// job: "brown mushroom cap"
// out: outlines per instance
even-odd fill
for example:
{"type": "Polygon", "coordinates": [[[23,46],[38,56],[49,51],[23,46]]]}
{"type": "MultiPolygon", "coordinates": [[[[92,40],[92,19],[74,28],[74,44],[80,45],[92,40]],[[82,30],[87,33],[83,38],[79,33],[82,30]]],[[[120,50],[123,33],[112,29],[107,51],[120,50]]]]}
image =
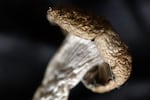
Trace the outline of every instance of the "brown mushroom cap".
{"type": "Polygon", "coordinates": [[[130,54],[128,53],[127,46],[121,41],[119,39],[118,35],[111,31],[106,31],[108,32],[96,37],[95,42],[96,45],[98,49],[100,54],[103,59],[108,65],[106,67],[106,63],[105,65],[99,65],[100,69],[99,67],[100,70],[96,70],[97,72],[97,74],[92,77],[101,82],[96,82],[96,85],[95,85],[91,83],[86,83],[89,81],[84,81],[85,85],[90,89],[95,92],[101,93],[110,91],[111,90],[119,87],[126,82],[129,77],[131,73],[131,63],[132,63],[130,54]],[[96,78],[98,75],[101,76],[96,79],[96,78]],[[108,67],[109,65],[110,69],[108,67]],[[102,79],[103,77],[103,81],[102,79]]]}
{"type": "Polygon", "coordinates": [[[104,31],[109,29],[112,28],[110,24],[102,17],[98,16],[93,16],[79,9],[75,9],[59,8],[51,8],[51,9],[47,11],[48,15],[47,17],[48,19],[51,23],[59,25],[61,28],[69,33],[70,33],[83,38],[92,40],[93,39],[98,35],[102,34],[104,31]]]}
{"type": "Polygon", "coordinates": [[[97,16],[88,15],[88,14],[81,11],[82,10],[74,9],[56,8],[48,10],[48,19],[50,22],[58,25],[64,30],[71,34],[73,34],[80,37],[85,39],[94,40],[96,46],[99,51],[101,57],[102,57],[106,64],[104,65],[99,65],[105,67],[100,67],[100,70],[98,70],[99,75],[103,75],[97,78],[99,78],[105,80],[104,84],[100,83],[93,84],[93,82],[89,82],[93,80],[87,75],[90,74],[94,79],[97,74],[94,76],[94,72],[90,73],[91,71],[85,75],[84,79],[83,77],[83,82],[87,88],[88,88],[95,92],[99,92],[100,93],[109,91],[122,85],[129,78],[131,71],[131,57],[129,53],[128,54],[128,49],[126,45],[121,41],[118,35],[113,29],[111,25],[104,18],[97,16]],[[109,67],[105,65],[107,64],[110,66],[109,67]],[[110,73],[111,71],[112,75],[111,77],[110,73]],[[88,82],[87,80],[87,78],[89,78],[88,82]],[[112,78],[107,78],[110,77],[112,78]]]}

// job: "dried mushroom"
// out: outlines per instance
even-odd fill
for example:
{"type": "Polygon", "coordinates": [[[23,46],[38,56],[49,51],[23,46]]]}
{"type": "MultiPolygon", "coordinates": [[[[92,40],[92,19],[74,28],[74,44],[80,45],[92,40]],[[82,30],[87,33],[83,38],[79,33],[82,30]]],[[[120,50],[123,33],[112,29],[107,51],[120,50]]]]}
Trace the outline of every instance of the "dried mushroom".
{"type": "Polygon", "coordinates": [[[47,68],[46,73],[41,85],[37,90],[32,100],[67,100],[70,90],[75,87],[81,80],[86,87],[94,92],[101,93],[107,92],[111,90],[121,86],[129,78],[131,71],[131,57],[128,51],[128,47],[120,40],[119,36],[113,29],[111,24],[103,18],[98,16],[93,16],[78,9],[56,8],[50,8],[47,13],[47,17],[50,23],[60,26],[64,31],[68,33],[64,42],[49,64],[47,68]]]}

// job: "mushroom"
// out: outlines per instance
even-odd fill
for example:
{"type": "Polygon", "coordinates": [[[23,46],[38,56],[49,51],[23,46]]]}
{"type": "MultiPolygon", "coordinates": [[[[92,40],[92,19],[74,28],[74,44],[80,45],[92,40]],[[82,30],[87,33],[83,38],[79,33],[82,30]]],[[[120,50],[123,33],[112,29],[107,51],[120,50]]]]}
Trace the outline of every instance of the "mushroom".
{"type": "Polygon", "coordinates": [[[103,18],[99,16],[93,16],[78,9],[56,8],[50,8],[47,13],[47,17],[49,21],[53,24],[58,25],[63,30],[67,33],[66,39],[64,41],[61,47],[55,55],[48,65],[44,78],[41,85],[37,90],[32,100],[67,100],[70,90],[75,87],[81,80],[85,86],[93,92],[102,93],[108,92],[114,89],[119,87],[126,82],[130,75],[131,71],[131,57],[128,51],[128,47],[120,40],[119,35],[115,32],[110,23],[103,18]]]}

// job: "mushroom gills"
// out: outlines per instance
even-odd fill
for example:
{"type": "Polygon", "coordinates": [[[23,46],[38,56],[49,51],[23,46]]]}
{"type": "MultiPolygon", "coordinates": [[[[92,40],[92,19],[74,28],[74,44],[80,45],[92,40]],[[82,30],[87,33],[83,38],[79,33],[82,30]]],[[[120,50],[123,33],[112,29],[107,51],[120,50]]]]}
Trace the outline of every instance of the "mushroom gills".
{"type": "Polygon", "coordinates": [[[90,86],[90,88],[95,87],[97,87],[103,85],[104,86],[108,83],[109,83],[110,80],[114,80],[115,78],[110,66],[108,65],[110,64],[108,64],[104,62],[100,64],[95,66],[86,73],[82,81],[85,85],[85,86],[89,88],[90,86]]]}

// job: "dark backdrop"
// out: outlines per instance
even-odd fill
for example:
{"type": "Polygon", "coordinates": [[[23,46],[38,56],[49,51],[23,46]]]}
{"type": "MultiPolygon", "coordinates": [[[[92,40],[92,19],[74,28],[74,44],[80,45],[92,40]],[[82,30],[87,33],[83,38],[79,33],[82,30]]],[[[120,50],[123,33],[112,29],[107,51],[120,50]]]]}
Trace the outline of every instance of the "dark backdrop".
{"type": "Polygon", "coordinates": [[[150,47],[150,42],[149,38],[150,34],[150,0],[0,0],[0,100],[31,100],[33,94],[38,85],[39,85],[44,73],[47,64],[60,45],[64,37],[58,27],[50,25],[46,18],[46,12],[50,5],[62,5],[77,6],[88,11],[90,11],[98,15],[105,16],[112,23],[114,27],[118,32],[123,40],[128,44],[130,50],[133,57],[133,71],[130,79],[125,85],[120,88],[108,93],[104,94],[95,94],[88,90],[80,83],[77,87],[72,90],[69,100],[113,100],[111,99],[120,100],[150,100],[150,77],[149,71],[150,63],[149,65],[150,47]]]}

